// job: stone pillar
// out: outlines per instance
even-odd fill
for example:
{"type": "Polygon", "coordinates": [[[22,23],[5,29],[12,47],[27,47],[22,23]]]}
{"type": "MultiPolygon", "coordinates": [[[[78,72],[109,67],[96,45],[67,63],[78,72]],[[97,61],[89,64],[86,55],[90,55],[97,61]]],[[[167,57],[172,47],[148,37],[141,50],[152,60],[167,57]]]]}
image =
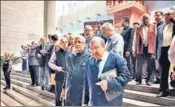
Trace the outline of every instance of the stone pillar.
{"type": "Polygon", "coordinates": [[[47,39],[47,35],[50,34],[55,34],[56,32],[57,22],[56,18],[57,20],[56,15],[56,1],[44,1],[44,35],[47,39]]]}

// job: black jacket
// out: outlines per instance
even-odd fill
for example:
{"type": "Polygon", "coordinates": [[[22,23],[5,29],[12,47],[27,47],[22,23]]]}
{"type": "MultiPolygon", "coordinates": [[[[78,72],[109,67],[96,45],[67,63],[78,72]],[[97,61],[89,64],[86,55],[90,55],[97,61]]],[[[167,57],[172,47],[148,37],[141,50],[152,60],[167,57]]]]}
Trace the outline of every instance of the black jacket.
{"type": "Polygon", "coordinates": [[[128,25],[128,27],[124,27],[124,28],[121,33],[122,36],[124,40],[124,52],[128,51],[131,52],[132,52],[132,46],[133,42],[132,44],[134,35],[134,29],[129,27],[128,25]]]}

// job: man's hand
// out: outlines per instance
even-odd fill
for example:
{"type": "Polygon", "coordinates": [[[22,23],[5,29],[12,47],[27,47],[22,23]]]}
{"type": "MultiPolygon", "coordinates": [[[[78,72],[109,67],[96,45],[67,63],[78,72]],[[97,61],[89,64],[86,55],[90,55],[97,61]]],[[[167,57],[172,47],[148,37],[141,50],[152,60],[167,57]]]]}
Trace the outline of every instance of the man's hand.
{"type": "Polygon", "coordinates": [[[136,57],[136,53],[134,52],[133,51],[133,56],[136,57]]]}
{"type": "Polygon", "coordinates": [[[172,72],[171,78],[173,79],[171,80],[175,80],[175,72],[172,72]]]}
{"type": "Polygon", "coordinates": [[[60,72],[60,71],[64,72],[64,68],[62,67],[57,67],[56,70],[60,72]]]}
{"type": "Polygon", "coordinates": [[[96,85],[100,85],[102,89],[104,92],[107,91],[108,87],[107,80],[103,80],[97,83],[96,84],[96,85]]]}
{"type": "Polygon", "coordinates": [[[155,55],[151,55],[151,58],[155,59],[155,55]]]}
{"type": "Polygon", "coordinates": [[[130,52],[128,51],[126,51],[125,56],[128,57],[130,56],[130,52]]]}
{"type": "Polygon", "coordinates": [[[60,96],[60,100],[66,100],[67,90],[68,89],[62,89],[61,95],[60,96]]]}
{"type": "Polygon", "coordinates": [[[61,96],[60,94],[60,98],[61,102],[63,100],[65,100],[65,89],[62,89],[61,96]]]}

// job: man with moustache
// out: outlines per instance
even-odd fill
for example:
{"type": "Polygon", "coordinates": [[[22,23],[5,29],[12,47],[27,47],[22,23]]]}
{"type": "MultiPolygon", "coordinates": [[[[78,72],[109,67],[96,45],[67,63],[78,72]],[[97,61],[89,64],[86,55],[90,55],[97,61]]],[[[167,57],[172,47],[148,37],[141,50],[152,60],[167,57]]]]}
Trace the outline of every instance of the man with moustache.
{"type": "Polygon", "coordinates": [[[131,80],[131,76],[130,72],[127,67],[127,63],[125,59],[120,55],[118,53],[110,52],[105,51],[105,43],[103,39],[99,37],[95,37],[91,40],[90,45],[90,52],[91,52],[93,57],[92,57],[86,62],[86,66],[84,79],[83,98],[82,105],[85,106],[122,106],[123,101],[122,100],[123,98],[124,88],[129,81],[131,80]],[[107,79],[101,79],[104,78],[102,75],[108,76],[110,76],[105,78],[107,79]],[[109,93],[112,95],[107,95],[107,93],[109,93]]]}
{"type": "Polygon", "coordinates": [[[57,41],[60,43],[57,43],[60,49],[53,53],[50,59],[49,63],[49,67],[53,70],[54,70],[56,75],[55,78],[56,83],[55,86],[55,91],[56,101],[55,99],[56,103],[56,106],[61,106],[62,104],[61,100],[60,99],[60,95],[62,90],[62,86],[64,81],[65,73],[63,73],[67,71],[66,66],[66,62],[68,55],[72,54],[70,53],[72,52],[68,50],[68,39],[65,37],[63,37],[59,39],[61,40],[57,41]]]}
{"type": "Polygon", "coordinates": [[[86,39],[86,44],[85,51],[88,52],[89,52],[89,45],[90,41],[93,37],[94,36],[93,31],[93,30],[92,26],[88,25],[86,25],[84,31],[84,36],[86,39]]]}
{"type": "Polygon", "coordinates": [[[90,58],[90,54],[85,52],[86,40],[83,36],[77,35],[74,41],[75,53],[69,55],[67,60],[66,63],[67,73],[66,77],[66,81],[64,83],[65,86],[62,86],[66,88],[62,90],[62,98],[65,99],[65,106],[81,106],[82,99],[83,83],[84,79],[83,79],[85,68],[85,62],[90,58]]]}

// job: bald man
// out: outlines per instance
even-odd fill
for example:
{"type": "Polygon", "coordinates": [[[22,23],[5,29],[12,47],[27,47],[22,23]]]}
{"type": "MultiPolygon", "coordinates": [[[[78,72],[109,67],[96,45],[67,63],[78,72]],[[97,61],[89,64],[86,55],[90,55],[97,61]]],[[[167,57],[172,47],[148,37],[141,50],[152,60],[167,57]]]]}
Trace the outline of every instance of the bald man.
{"type": "Polygon", "coordinates": [[[87,106],[122,106],[122,101],[124,89],[125,86],[131,78],[131,75],[127,67],[127,63],[125,59],[118,53],[110,52],[105,51],[105,42],[102,38],[98,37],[95,37],[91,40],[90,45],[90,50],[92,54],[93,57],[89,59],[86,63],[85,75],[84,77],[83,96],[83,103],[82,101],[83,106],[90,104],[87,106]]]}
{"type": "Polygon", "coordinates": [[[62,98],[66,97],[65,98],[66,102],[65,105],[68,106],[81,106],[82,99],[83,83],[83,79],[85,68],[85,63],[88,59],[90,56],[90,54],[85,52],[86,39],[83,36],[77,35],[74,41],[75,53],[72,54],[68,56],[68,58],[66,62],[66,67],[68,71],[67,74],[66,81],[64,82],[65,84],[65,89],[63,89],[62,94],[63,95],[62,98]]]}
{"type": "Polygon", "coordinates": [[[62,86],[64,81],[65,73],[67,70],[66,65],[66,61],[68,57],[68,55],[72,54],[70,53],[72,52],[68,50],[68,39],[66,37],[62,37],[58,42],[56,42],[55,46],[60,48],[58,49],[60,50],[58,50],[52,54],[52,55],[48,64],[49,64],[49,67],[56,72],[55,81],[56,79],[55,90],[55,95],[56,101],[55,99],[56,106],[62,106],[61,100],[60,99],[60,95],[62,90],[62,86]]]}

